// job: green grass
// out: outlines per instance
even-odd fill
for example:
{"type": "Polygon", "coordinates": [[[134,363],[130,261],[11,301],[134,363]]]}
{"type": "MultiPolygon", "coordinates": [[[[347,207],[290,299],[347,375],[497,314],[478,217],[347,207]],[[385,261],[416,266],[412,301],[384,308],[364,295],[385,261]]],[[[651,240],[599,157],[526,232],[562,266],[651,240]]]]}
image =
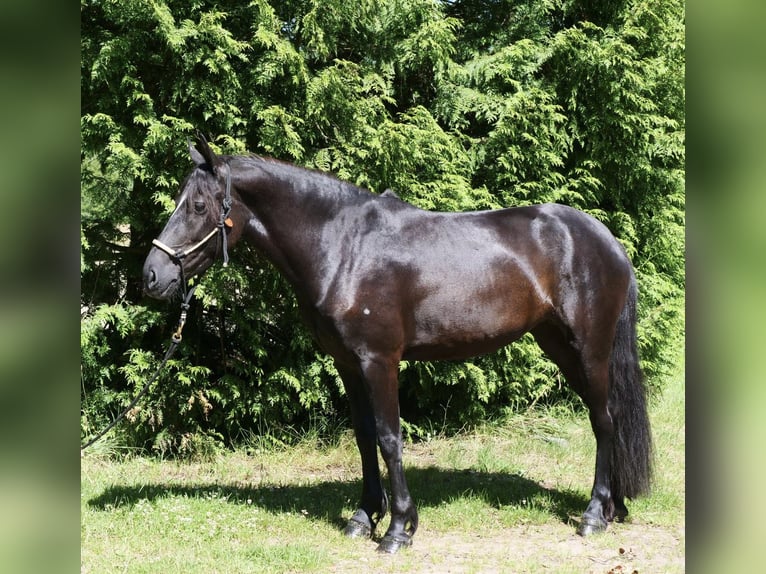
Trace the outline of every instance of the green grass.
{"type": "Polygon", "coordinates": [[[290,448],[252,448],[220,454],[208,462],[163,461],[133,456],[116,461],[112,451],[88,453],[81,461],[81,571],[85,573],[148,573],[351,572],[363,565],[368,572],[431,571],[481,572],[488,571],[608,572],[616,563],[642,571],[683,572],[684,524],[684,380],[680,374],[651,408],[657,455],[653,495],[630,503],[631,517],[627,524],[612,525],[606,534],[584,540],[574,535],[575,524],[586,505],[591,484],[595,444],[585,415],[554,416],[543,411],[514,416],[503,423],[448,438],[441,437],[405,447],[406,475],[420,513],[420,527],[412,548],[395,557],[377,557],[373,541],[345,540],[340,531],[355,507],[360,490],[358,455],[350,432],[331,445],[317,445],[316,436],[290,448]],[[667,548],[659,548],[654,536],[660,533],[667,548]]]}

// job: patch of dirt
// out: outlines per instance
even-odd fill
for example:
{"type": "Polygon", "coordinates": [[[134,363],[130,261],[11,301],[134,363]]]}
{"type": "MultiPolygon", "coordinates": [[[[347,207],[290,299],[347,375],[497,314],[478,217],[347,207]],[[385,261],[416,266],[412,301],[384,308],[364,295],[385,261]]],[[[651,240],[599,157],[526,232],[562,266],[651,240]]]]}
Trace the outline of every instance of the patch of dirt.
{"type": "Polygon", "coordinates": [[[412,547],[394,556],[381,556],[375,553],[372,542],[363,543],[358,561],[338,564],[330,571],[338,573],[365,572],[399,572],[460,574],[479,573],[483,574],[557,572],[599,574],[636,574],[681,573],[685,571],[684,546],[684,529],[675,531],[650,525],[636,524],[611,525],[607,533],[587,538],[578,537],[571,526],[562,524],[511,527],[501,532],[464,534],[430,532],[426,529],[418,530],[412,547]]]}

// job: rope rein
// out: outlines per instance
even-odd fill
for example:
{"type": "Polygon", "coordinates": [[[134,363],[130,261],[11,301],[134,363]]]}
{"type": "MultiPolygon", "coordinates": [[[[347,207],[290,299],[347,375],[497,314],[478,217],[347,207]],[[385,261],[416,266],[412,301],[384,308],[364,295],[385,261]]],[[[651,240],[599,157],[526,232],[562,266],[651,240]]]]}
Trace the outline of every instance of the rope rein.
{"type": "Polygon", "coordinates": [[[187,283],[184,271],[183,259],[203,246],[220,231],[222,240],[223,266],[228,266],[228,246],[226,228],[230,228],[234,225],[229,217],[232,204],[231,197],[231,175],[230,168],[227,164],[226,188],[219,220],[215,228],[201,240],[186,250],[175,250],[158,239],[153,239],[152,244],[168,254],[172,261],[179,265],[182,294],[181,311],[177,327],[171,336],[171,341],[161,362],[154,374],[124,410],[107,427],[81,447],[81,453],[100,439],[119,423],[136,405],[155,381],[176,350],[182,339],[182,331],[186,322],[191,300],[196,289],[196,284],[187,290],[187,283]]]}

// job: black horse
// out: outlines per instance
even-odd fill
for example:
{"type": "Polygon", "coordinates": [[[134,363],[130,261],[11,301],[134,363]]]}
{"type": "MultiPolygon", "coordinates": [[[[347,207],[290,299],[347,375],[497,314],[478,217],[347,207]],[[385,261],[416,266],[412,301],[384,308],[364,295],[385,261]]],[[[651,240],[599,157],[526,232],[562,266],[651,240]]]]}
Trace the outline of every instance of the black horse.
{"type": "Polygon", "coordinates": [[[256,156],[217,156],[199,134],[195,145],[188,145],[195,167],[180,189],[176,208],[146,260],[143,270],[145,293],[160,299],[171,299],[188,277],[201,273],[243,237],[270,260],[292,285],[308,326],[321,348],[332,356],[350,401],[353,426],[362,461],[363,483],[360,505],[343,531],[349,536],[370,536],[390,505],[378,466],[377,446],[387,467],[391,486],[391,522],[377,549],[390,553],[410,544],[419,523],[403,470],[398,395],[398,367],[401,360],[459,359],[491,352],[530,331],[587,406],[597,445],[595,476],[590,500],[577,530],[581,536],[605,530],[609,521],[627,516],[624,499],[648,493],[651,471],[651,441],[643,379],[639,366],[635,332],[637,287],[632,266],[621,245],[600,222],[573,208],[552,204],[479,212],[451,213],[426,212],[402,201],[392,193],[377,195],[323,173],[256,156]]]}

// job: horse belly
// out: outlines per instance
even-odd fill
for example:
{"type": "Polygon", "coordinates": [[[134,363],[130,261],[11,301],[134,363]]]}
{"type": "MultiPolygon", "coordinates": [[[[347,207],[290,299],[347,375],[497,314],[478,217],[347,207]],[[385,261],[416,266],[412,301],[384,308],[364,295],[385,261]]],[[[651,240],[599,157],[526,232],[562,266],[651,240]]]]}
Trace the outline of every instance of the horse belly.
{"type": "Polygon", "coordinates": [[[403,360],[420,360],[424,361],[441,360],[460,360],[485,354],[490,353],[514,341],[523,335],[527,330],[521,330],[506,332],[499,335],[477,336],[470,338],[445,338],[413,341],[405,350],[402,356],[403,360]]]}
{"type": "Polygon", "coordinates": [[[404,348],[404,358],[418,360],[462,359],[491,352],[517,339],[533,327],[545,316],[547,307],[531,285],[517,277],[515,281],[500,288],[489,285],[472,289],[461,288],[450,290],[447,284],[423,299],[414,311],[409,340],[404,348]]]}

